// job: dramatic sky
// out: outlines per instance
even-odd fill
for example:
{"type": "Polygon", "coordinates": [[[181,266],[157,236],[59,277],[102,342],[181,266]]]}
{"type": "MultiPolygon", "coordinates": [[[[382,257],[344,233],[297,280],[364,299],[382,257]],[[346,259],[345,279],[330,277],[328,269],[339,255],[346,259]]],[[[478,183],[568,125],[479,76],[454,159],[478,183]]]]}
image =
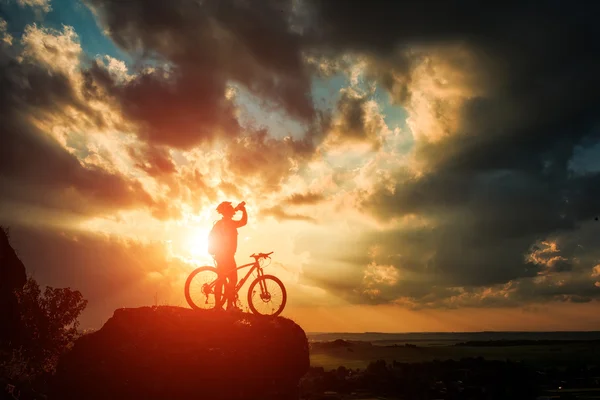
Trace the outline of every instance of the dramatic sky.
{"type": "Polygon", "coordinates": [[[431,331],[600,329],[600,201],[600,25],[591,1],[372,0],[367,2],[326,0],[0,0],[0,223],[11,228],[12,243],[29,271],[42,285],[78,288],[90,302],[81,319],[82,327],[99,327],[116,308],[158,304],[183,305],[184,278],[198,265],[212,263],[205,250],[207,232],[219,215],[213,210],[222,200],[247,201],[249,225],[241,229],[237,263],[249,262],[251,252],[276,251],[267,271],[280,277],[288,287],[289,303],[284,313],[310,331],[431,331]]]}

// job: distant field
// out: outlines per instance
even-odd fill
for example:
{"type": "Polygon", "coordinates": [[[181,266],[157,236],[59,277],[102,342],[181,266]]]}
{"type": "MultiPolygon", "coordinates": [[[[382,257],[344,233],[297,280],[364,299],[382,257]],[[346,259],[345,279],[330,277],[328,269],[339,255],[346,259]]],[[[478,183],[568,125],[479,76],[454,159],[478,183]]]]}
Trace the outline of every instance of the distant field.
{"type": "Polygon", "coordinates": [[[587,389],[573,389],[551,390],[546,391],[549,398],[557,399],[561,398],[561,395],[568,393],[578,399],[600,399],[600,389],[594,388],[587,389]]]}
{"type": "Polygon", "coordinates": [[[364,368],[371,362],[381,359],[389,362],[394,361],[411,363],[438,360],[458,359],[470,357],[483,357],[490,360],[504,360],[525,361],[533,365],[562,367],[576,361],[591,364],[597,364],[600,359],[600,344],[586,342],[544,345],[543,344],[516,346],[465,346],[445,345],[412,347],[371,345],[367,342],[355,342],[337,347],[321,343],[312,343],[310,352],[311,366],[333,369],[343,365],[348,368],[364,368]]]}

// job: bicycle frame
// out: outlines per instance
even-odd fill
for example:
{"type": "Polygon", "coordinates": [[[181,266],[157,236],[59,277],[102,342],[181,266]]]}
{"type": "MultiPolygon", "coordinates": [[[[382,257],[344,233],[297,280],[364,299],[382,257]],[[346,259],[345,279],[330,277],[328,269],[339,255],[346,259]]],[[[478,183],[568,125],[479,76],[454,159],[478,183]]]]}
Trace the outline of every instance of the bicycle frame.
{"type": "MultiPolygon", "coordinates": [[[[252,273],[256,270],[258,277],[264,276],[263,270],[259,263],[258,258],[256,261],[251,263],[245,264],[236,268],[236,272],[244,268],[251,267],[244,277],[239,281],[235,288],[235,293],[237,297],[239,291],[248,279],[252,273]]],[[[266,290],[265,283],[261,281],[260,284],[261,291],[263,294],[266,290]]],[[[212,283],[210,285],[211,290],[214,288],[217,282],[223,278],[220,277],[212,283]]]]}
{"type": "Polygon", "coordinates": [[[238,281],[238,283],[235,288],[235,292],[237,293],[241,288],[250,276],[254,270],[256,270],[259,277],[263,275],[263,271],[261,266],[260,265],[258,260],[254,261],[256,262],[246,264],[236,268],[236,271],[239,271],[240,269],[252,266],[248,271],[246,275],[242,279],[238,281]]]}

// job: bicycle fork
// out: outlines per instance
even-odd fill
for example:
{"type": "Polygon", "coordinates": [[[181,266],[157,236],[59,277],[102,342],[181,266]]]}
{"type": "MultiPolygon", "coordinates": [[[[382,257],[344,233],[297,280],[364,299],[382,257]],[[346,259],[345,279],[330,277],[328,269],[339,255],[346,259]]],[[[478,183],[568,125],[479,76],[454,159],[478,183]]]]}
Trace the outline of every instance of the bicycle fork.
{"type": "MultiPolygon", "coordinates": [[[[261,299],[265,300],[264,299],[268,294],[266,283],[267,282],[263,279],[262,279],[260,280],[259,280],[260,294],[261,299]]],[[[261,279],[260,278],[264,276],[264,273],[262,269],[259,269],[257,275],[257,279],[261,279]]]]}

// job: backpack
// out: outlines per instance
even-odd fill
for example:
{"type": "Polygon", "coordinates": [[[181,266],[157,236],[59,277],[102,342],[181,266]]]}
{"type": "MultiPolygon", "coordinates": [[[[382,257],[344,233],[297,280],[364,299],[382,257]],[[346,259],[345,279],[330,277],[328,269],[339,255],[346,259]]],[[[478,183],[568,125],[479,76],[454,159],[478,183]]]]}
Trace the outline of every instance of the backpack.
{"type": "Polygon", "coordinates": [[[218,221],[214,223],[214,224],[208,236],[208,254],[215,255],[219,251],[222,246],[222,224],[218,221]]]}

